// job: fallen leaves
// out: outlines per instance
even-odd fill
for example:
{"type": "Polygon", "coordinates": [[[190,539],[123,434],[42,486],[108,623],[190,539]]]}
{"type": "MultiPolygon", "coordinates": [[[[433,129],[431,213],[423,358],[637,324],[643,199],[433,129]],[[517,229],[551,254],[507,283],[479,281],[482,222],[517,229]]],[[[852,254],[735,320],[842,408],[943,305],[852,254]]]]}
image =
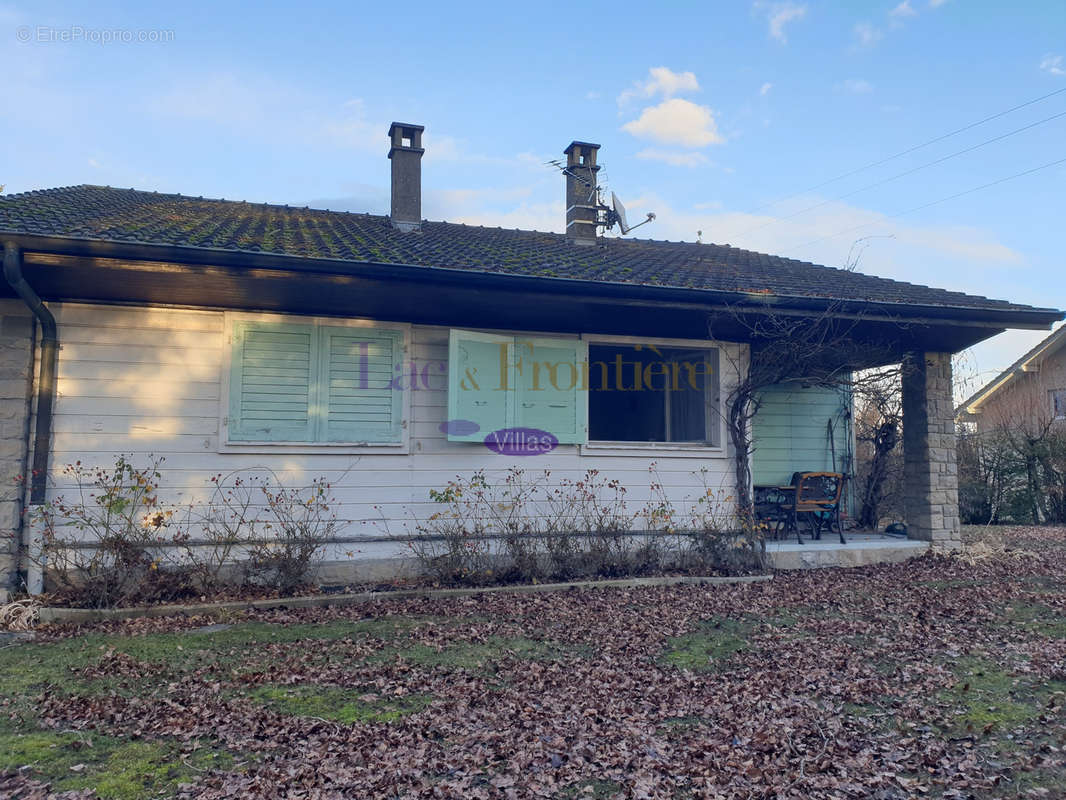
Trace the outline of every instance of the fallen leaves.
{"type": "MultiPolygon", "coordinates": [[[[32,701],[43,726],[64,730],[92,730],[139,739],[205,740],[238,757],[241,768],[207,771],[179,791],[186,798],[536,798],[859,798],[1063,796],[1065,642],[1053,635],[1066,610],[1066,531],[1061,529],[1025,558],[927,557],[900,565],[780,574],[770,583],[712,587],[687,586],[379,601],[369,607],[257,612],[184,650],[170,646],[168,661],[153,661],[132,644],[197,630],[204,619],[151,619],[87,626],[80,632],[115,634],[65,685],[52,685],[32,701]],[[360,711],[350,724],[257,698],[256,692],[323,703],[342,697],[360,711]],[[110,680],[118,686],[91,692],[84,687],[110,680]],[[366,616],[369,624],[326,633],[366,616]],[[262,640],[242,643],[244,625],[262,640]],[[300,632],[268,637],[267,630],[300,632]],[[682,643],[684,657],[668,657],[682,643]]],[[[28,797],[39,796],[31,773],[3,778],[28,797]]],[[[42,636],[70,637],[78,631],[44,628],[42,636]]]]}

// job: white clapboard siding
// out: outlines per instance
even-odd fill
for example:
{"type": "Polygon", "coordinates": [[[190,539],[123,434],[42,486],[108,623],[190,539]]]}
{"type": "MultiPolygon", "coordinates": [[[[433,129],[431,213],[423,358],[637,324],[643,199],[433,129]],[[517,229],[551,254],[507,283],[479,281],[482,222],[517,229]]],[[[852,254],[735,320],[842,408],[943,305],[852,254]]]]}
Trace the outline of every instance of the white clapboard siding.
{"type": "MultiPolygon", "coordinates": [[[[706,457],[677,457],[665,451],[589,454],[576,445],[561,445],[549,454],[526,457],[501,457],[477,442],[449,442],[441,427],[447,418],[448,328],[412,325],[404,368],[384,358],[369,367],[393,371],[409,393],[408,452],[366,454],[356,447],[312,452],[221,452],[224,371],[228,362],[223,312],[55,304],[61,345],[50,479],[53,497],[71,489],[63,467],[80,461],[83,465],[110,466],[119,454],[131,455],[135,464],[146,465],[151,457],[162,457],[160,485],[162,501],[187,504],[205,500],[212,494],[211,476],[241,470],[269,470],[289,486],[303,486],[320,477],[332,485],[337,516],[347,523],[345,537],[405,535],[440,507],[430,501],[430,491],[481,469],[491,478],[502,479],[510,467],[523,468],[530,480],[540,480],[543,470],[550,470],[549,486],[582,479],[588,470],[597,469],[601,480],[617,479],[626,489],[626,510],[633,515],[655,499],[649,487],[652,480],[662,483],[669,500],[685,511],[707,487],[731,494],[733,469],[724,451],[708,452],[706,457]]],[[[374,544],[365,548],[340,545],[338,553],[354,552],[353,558],[404,554],[404,545],[374,544]]],[[[724,344],[723,381],[742,351],[724,344]]],[[[341,367],[337,367],[337,386],[345,386],[341,367]]],[[[341,400],[334,411],[345,413],[341,400]]]]}

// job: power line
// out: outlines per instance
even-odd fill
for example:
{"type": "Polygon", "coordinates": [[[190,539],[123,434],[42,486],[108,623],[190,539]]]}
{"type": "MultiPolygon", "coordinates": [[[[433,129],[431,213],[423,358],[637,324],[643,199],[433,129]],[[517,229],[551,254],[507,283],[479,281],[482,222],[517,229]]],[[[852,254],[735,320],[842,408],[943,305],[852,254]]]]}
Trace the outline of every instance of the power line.
{"type": "Polygon", "coordinates": [[[801,195],[806,194],[843,179],[894,160],[1009,114],[1062,93],[1066,91],[1065,87],[992,115],[894,154],[869,163],[829,179],[819,184],[792,194],[773,200],[753,210],[748,214],[754,214],[764,209],[801,195]]]}
{"type": "Polygon", "coordinates": [[[1066,116],[1066,111],[1064,111],[963,149],[849,192],[828,199],[802,209],[785,216],[772,218],[765,222],[741,232],[729,238],[738,239],[751,233],[792,218],[871,189],[876,188],[898,179],[939,164],[954,158],[974,151],[988,145],[1005,139],[1059,118],[1066,116]]]}
{"type": "MultiPolygon", "coordinates": [[[[1066,157],[1055,161],[998,179],[994,181],[959,192],[909,209],[886,216],[885,219],[891,219],[903,216],[988,188],[1062,164],[1066,163],[1066,157]]],[[[798,247],[805,247],[876,224],[883,220],[876,220],[871,222],[865,223],[800,244],[798,247]]]]}

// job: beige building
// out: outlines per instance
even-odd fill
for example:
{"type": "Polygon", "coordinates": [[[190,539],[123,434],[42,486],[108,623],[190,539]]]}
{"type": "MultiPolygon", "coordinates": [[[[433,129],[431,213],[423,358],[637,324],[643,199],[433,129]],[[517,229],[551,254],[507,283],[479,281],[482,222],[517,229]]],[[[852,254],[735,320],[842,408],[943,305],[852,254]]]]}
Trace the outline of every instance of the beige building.
{"type": "Polygon", "coordinates": [[[1066,430],[1066,325],[1060,325],[1053,333],[1029,351],[958,407],[958,418],[961,424],[968,424],[975,433],[989,433],[999,430],[1026,430],[1038,435],[1055,426],[1066,430]]]}

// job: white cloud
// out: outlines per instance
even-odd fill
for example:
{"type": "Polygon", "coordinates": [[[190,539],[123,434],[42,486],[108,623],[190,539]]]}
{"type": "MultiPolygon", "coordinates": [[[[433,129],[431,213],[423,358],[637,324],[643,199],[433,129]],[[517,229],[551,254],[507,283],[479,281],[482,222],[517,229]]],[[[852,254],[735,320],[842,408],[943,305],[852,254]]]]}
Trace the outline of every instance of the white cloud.
{"type": "Polygon", "coordinates": [[[870,47],[882,38],[882,32],[875,26],[867,22],[862,22],[855,25],[853,31],[858,45],[862,47],[870,47]]]}
{"type": "Polygon", "coordinates": [[[765,96],[769,93],[773,86],[773,84],[769,82],[764,82],[760,88],[759,92],[760,96],[765,96]]]}
{"type": "Polygon", "coordinates": [[[636,153],[636,158],[659,161],[673,166],[694,167],[708,164],[710,160],[701,152],[687,152],[669,151],[652,148],[647,148],[636,153]]]}
{"type": "Polygon", "coordinates": [[[1049,54],[1044,56],[1040,63],[1040,69],[1054,76],[1061,76],[1066,75],[1066,69],[1063,64],[1063,55],[1058,55],[1049,54]]]}
{"type": "Polygon", "coordinates": [[[753,6],[754,10],[763,14],[767,20],[769,35],[781,43],[787,43],[787,38],[785,29],[787,25],[804,17],[807,12],[807,5],[793,2],[766,2],[762,0],[756,0],[753,6]]]}
{"type": "Polygon", "coordinates": [[[918,13],[911,5],[909,0],[903,0],[889,12],[889,16],[897,19],[914,16],[918,13]]]}
{"type": "Polygon", "coordinates": [[[657,96],[669,98],[682,93],[699,91],[699,84],[694,72],[675,72],[666,67],[650,67],[648,80],[638,81],[619,95],[618,100],[619,105],[623,105],[636,98],[649,98],[657,96]]]}
{"type": "Polygon", "coordinates": [[[873,85],[869,82],[863,79],[847,79],[840,84],[840,88],[850,93],[857,94],[866,94],[873,91],[873,85]]]}
{"type": "Polygon", "coordinates": [[[644,109],[638,119],[625,123],[621,128],[638,138],[654,140],[661,143],[696,148],[724,142],[724,137],[719,133],[713,112],[709,107],[699,105],[680,98],[673,98],[644,109]]]}

